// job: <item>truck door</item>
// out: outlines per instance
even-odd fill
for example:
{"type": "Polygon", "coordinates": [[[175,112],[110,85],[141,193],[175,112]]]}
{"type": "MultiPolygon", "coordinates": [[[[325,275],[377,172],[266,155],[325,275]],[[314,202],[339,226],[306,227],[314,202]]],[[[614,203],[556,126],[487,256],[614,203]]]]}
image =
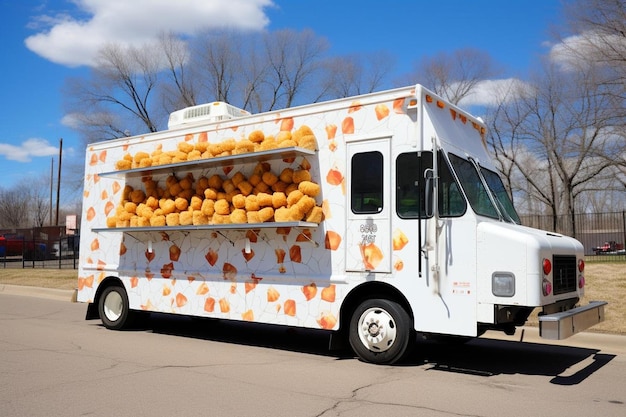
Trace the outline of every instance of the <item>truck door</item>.
{"type": "Polygon", "coordinates": [[[347,194],[346,267],[347,271],[361,271],[391,273],[391,243],[390,220],[391,207],[390,202],[391,189],[390,164],[390,151],[391,141],[389,137],[385,138],[377,138],[354,140],[347,144],[347,165],[348,169],[347,194]]]}

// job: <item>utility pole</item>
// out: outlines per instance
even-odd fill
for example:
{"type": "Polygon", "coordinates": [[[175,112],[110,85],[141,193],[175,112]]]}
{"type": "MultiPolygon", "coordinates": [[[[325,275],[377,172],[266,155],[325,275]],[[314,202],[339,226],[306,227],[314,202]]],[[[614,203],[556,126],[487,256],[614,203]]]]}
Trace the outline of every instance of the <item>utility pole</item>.
{"type": "Polygon", "coordinates": [[[49,206],[49,225],[52,226],[53,224],[53,212],[52,214],[53,206],[53,169],[54,159],[52,156],[51,161],[50,181],[50,185],[49,206]]]}
{"type": "Polygon", "coordinates": [[[55,225],[58,226],[59,224],[59,212],[60,194],[61,176],[62,146],[63,140],[64,139],[60,138],[59,143],[59,152],[58,175],[57,185],[56,214],[56,221],[55,225]]]}

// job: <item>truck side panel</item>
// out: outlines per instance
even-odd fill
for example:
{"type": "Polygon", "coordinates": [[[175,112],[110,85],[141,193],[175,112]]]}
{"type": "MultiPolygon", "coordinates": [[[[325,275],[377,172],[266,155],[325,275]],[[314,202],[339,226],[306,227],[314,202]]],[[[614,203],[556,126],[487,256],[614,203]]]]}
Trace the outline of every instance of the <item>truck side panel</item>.
{"type": "MultiPolygon", "coordinates": [[[[393,137],[394,145],[414,146],[415,135],[405,133],[415,130],[415,120],[407,115],[407,104],[415,90],[401,89],[390,93],[366,96],[360,103],[346,100],[244,118],[231,121],[94,144],[87,151],[78,300],[88,302],[95,300],[98,285],[111,276],[119,277],[127,290],[131,309],[194,315],[331,329],[338,329],[341,303],[350,290],[372,274],[370,254],[363,250],[362,231],[356,230],[356,238],[347,239],[346,178],[348,174],[346,142],[358,141],[361,136],[393,137]],[[227,180],[240,173],[249,180],[260,163],[268,164],[276,177],[286,169],[307,171],[313,181],[321,186],[321,192],[315,199],[324,214],[323,221],[316,227],[281,227],[280,223],[260,227],[222,228],[215,225],[197,231],[169,229],[165,226],[147,230],[121,232],[107,226],[107,219],[118,213],[127,186],[140,190],[148,177],[163,187],[173,172],[179,181],[190,173],[194,179],[218,175],[227,180]],[[241,141],[257,130],[275,138],[287,132],[293,133],[302,126],[307,126],[314,132],[318,150],[314,154],[264,160],[242,158],[217,164],[210,162],[155,174],[148,169],[141,173],[116,174],[116,162],[141,152],[153,155],[178,151],[179,144],[218,143],[231,139],[241,141]],[[355,275],[346,270],[360,270],[365,272],[355,275]]],[[[370,237],[368,243],[377,246],[376,261],[381,273],[390,283],[393,261],[404,255],[392,251],[390,233],[391,207],[386,207],[387,224],[383,232],[370,237]]],[[[395,271],[399,287],[404,276],[413,277],[414,271],[395,271]]]]}

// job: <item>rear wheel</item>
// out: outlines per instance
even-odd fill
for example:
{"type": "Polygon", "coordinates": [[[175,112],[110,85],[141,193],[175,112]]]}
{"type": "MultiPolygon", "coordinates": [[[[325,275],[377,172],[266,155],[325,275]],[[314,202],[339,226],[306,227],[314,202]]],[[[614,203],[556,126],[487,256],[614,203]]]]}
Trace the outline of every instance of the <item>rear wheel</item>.
{"type": "Polygon", "coordinates": [[[364,301],[355,310],[350,321],[349,340],[352,348],[357,355],[364,361],[376,364],[392,364],[402,359],[410,350],[415,338],[415,333],[412,327],[410,318],[407,312],[396,302],[384,299],[374,299],[364,301]]]}
{"type": "Polygon", "coordinates": [[[117,286],[110,286],[105,289],[100,297],[98,306],[99,316],[104,326],[109,329],[118,330],[123,328],[128,324],[130,315],[128,297],[123,287],[117,286]]]}

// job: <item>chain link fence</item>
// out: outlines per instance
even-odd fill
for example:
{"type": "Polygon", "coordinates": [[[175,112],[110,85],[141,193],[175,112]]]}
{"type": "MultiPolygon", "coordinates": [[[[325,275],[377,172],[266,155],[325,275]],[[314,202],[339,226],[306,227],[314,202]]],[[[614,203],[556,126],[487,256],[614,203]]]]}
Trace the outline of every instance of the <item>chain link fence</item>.
{"type": "Polygon", "coordinates": [[[626,241],[626,211],[621,212],[601,213],[587,213],[574,215],[573,222],[571,216],[558,216],[532,215],[520,216],[523,225],[574,237],[583,244],[587,261],[599,260],[604,261],[626,261],[625,245],[626,241]]]}

